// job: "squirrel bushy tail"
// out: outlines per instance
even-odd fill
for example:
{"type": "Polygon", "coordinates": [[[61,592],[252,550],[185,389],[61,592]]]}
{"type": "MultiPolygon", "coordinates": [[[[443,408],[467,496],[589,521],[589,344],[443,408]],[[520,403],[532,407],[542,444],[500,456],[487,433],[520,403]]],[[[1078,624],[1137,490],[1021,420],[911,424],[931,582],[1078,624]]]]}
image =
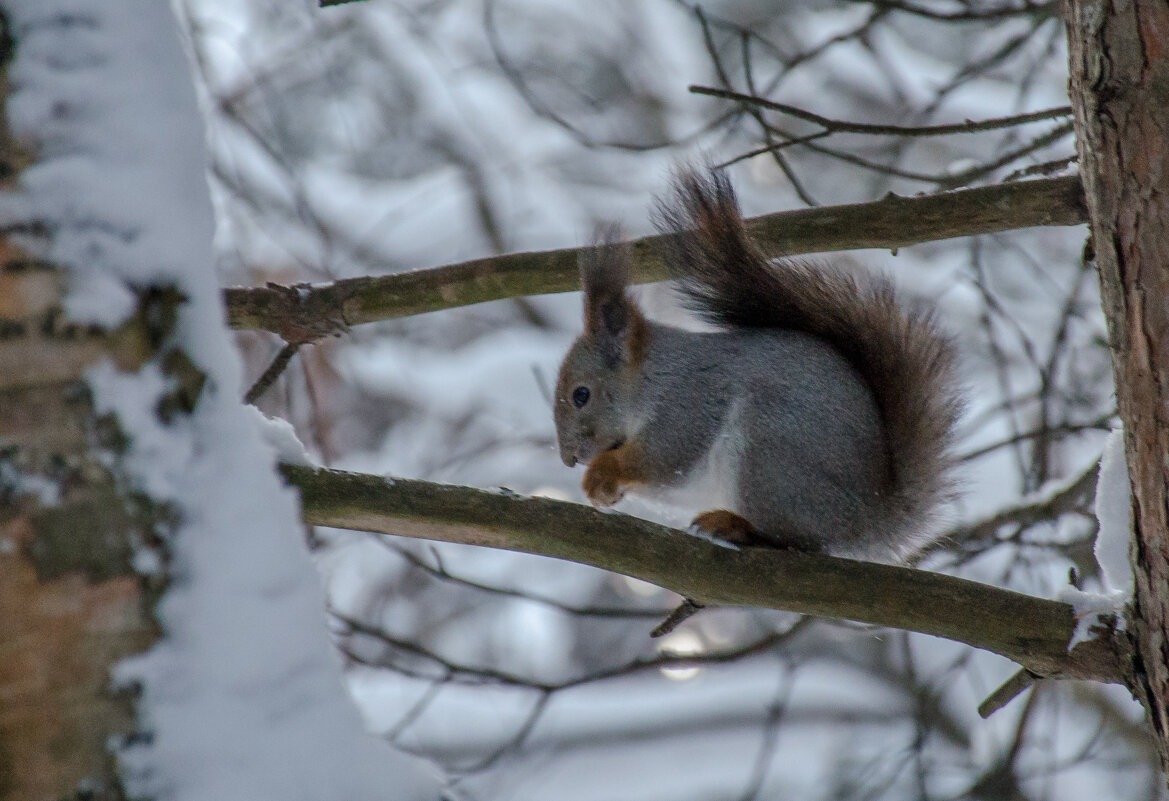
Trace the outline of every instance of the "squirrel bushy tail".
{"type": "Polygon", "coordinates": [[[903,558],[928,542],[937,508],[953,491],[951,443],[960,408],[953,347],[927,311],[900,308],[890,281],[876,275],[854,275],[832,267],[789,258],[769,261],[747,234],[730,181],[720,170],[704,174],[686,168],[677,174],[672,195],[658,204],[658,224],[664,231],[674,233],[666,255],[688,306],[709,321],[726,327],[782,329],[804,332],[827,342],[851,363],[871,389],[883,426],[889,460],[887,490],[875,509],[870,543],[887,546],[903,558]]]}

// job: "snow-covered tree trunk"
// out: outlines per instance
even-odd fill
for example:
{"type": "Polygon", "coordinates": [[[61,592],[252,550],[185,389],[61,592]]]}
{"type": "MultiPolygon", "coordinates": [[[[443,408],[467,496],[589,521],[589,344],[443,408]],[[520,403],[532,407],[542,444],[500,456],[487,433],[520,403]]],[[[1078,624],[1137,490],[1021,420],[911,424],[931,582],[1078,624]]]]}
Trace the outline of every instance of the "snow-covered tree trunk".
{"type": "Polygon", "coordinates": [[[0,2],[4,26],[5,129],[0,136],[0,681],[0,800],[139,797],[207,799],[438,798],[439,782],[423,765],[367,737],[342,687],[339,660],[329,647],[320,584],[302,541],[296,497],[281,484],[253,413],[241,405],[240,366],[225,329],[211,251],[213,228],[197,106],[178,32],[167,5],[151,0],[0,2]]]}
{"type": "Polygon", "coordinates": [[[1127,458],[1133,491],[1135,546],[1132,556],[1136,589],[1132,612],[1131,636],[1136,657],[1127,683],[1147,709],[1164,770],[1169,774],[1169,458],[1169,256],[1169,5],[1163,2],[1091,2],[1068,0],[1065,6],[1070,47],[1071,96],[1074,104],[1080,168],[1090,215],[1092,239],[1110,331],[1119,410],[1125,426],[1127,458]]]}

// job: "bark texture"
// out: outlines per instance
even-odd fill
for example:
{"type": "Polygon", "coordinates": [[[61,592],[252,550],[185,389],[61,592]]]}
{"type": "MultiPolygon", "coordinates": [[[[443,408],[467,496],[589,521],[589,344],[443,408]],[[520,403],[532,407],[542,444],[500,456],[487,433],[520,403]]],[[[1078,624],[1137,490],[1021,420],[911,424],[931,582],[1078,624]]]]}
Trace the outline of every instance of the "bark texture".
{"type": "MultiPolygon", "coordinates": [[[[179,298],[172,293],[140,293],[139,313],[114,332],[69,324],[60,307],[66,283],[64,270],[29,255],[7,232],[0,236],[0,801],[115,800],[124,798],[110,746],[137,731],[131,692],[111,688],[110,668],[125,656],[145,650],[159,634],[150,610],[157,587],[136,573],[132,563],[133,550],[157,544],[155,531],[165,513],[127,495],[107,469],[102,453],[115,453],[123,437],[114,422],[96,418],[83,378],[84,368],[107,356],[129,370],[154,355],[172,323],[179,298]]],[[[31,150],[10,135],[0,115],[0,191],[19,192],[20,170],[35,160],[31,150]]],[[[28,242],[51,235],[32,221],[15,228],[28,242]]],[[[15,43],[0,32],[5,69],[15,43]]],[[[0,107],[8,100],[8,83],[0,73],[0,107]]]]}
{"type": "MultiPolygon", "coordinates": [[[[229,324],[236,329],[260,329],[279,334],[286,342],[302,344],[345,331],[348,326],[518,296],[579,290],[578,257],[588,247],[504,255],[388,276],[343,279],[323,286],[228,288],[224,294],[229,324]]],[[[779,212],[747,220],[748,231],[769,257],[865,248],[895,249],[923,242],[1030,227],[1081,224],[1087,219],[1079,180],[1075,176],[1017,182],[917,197],[892,196],[873,202],[779,212]]],[[[633,242],[633,279],[637,284],[664,280],[669,276],[663,258],[663,236],[651,236],[633,242]]]]}
{"type": "Polygon", "coordinates": [[[120,435],[115,425],[95,418],[82,377],[85,367],[107,354],[127,366],[148,352],[142,315],[116,332],[101,332],[63,323],[59,304],[64,283],[60,271],[31,259],[5,239],[0,239],[0,476],[0,800],[63,799],[84,796],[100,800],[122,797],[109,748],[111,740],[134,733],[135,723],[129,696],[111,690],[109,668],[123,657],[146,649],[158,634],[149,610],[150,589],[132,567],[133,550],[153,542],[157,510],[126,498],[95,452],[118,447],[120,435]]]}
{"type": "Polygon", "coordinates": [[[735,550],[636,517],[598,511],[584,505],[449,485],[283,464],[284,477],[301,490],[304,520],[313,524],[521,551],[587,564],[648,581],[703,603],[766,607],[917,631],[961,642],[1013,659],[1036,675],[1118,682],[1124,651],[1111,630],[1097,629],[1098,637],[1068,650],[1075,624],[1072,606],[941,574],[815,554],[758,548],[735,550]]]}
{"type": "Polygon", "coordinates": [[[1161,0],[1065,0],[1070,56],[1071,89],[1077,132],[1077,143],[1094,250],[1110,332],[1119,411],[1125,425],[1127,458],[1134,497],[1135,546],[1132,558],[1137,586],[1130,629],[1135,655],[1127,681],[1148,712],[1163,766],[1169,774],[1169,467],[1169,49],[1169,4],[1161,0]]]}

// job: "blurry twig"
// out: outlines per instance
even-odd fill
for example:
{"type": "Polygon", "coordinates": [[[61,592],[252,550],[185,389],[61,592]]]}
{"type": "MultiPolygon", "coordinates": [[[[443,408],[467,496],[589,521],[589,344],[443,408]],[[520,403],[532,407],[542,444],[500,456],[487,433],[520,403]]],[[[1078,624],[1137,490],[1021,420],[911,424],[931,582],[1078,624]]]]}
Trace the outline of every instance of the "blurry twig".
{"type": "Polygon", "coordinates": [[[1050,438],[1056,435],[1072,435],[1092,430],[1101,431],[1107,431],[1111,428],[1116,417],[1115,412],[1110,412],[1088,422],[1076,424],[1066,423],[1045,426],[1031,431],[1020,433],[979,448],[966,452],[959,457],[962,462],[972,461],[999,449],[1037,438],[1050,438]]]}
{"type": "Polygon", "coordinates": [[[758,798],[771,763],[775,755],[780,723],[788,706],[794,682],[790,675],[784,674],[781,678],[774,697],[769,705],[763,724],[763,731],[751,777],[739,801],[753,801],[758,798]]]}
{"type": "Polygon", "coordinates": [[[852,2],[863,3],[885,11],[897,11],[946,23],[970,21],[975,22],[991,21],[1021,16],[1031,16],[1042,17],[1055,16],[1058,12],[1058,2],[1025,2],[1021,5],[1006,5],[996,8],[977,10],[968,8],[962,11],[938,11],[931,8],[904,0],[851,0],[852,2]]]}
{"type": "Polygon", "coordinates": [[[446,570],[437,552],[432,552],[437,564],[432,566],[415,554],[380,535],[374,535],[375,541],[402,558],[418,569],[440,580],[495,595],[523,600],[551,607],[572,615],[599,617],[634,619],[659,619],[669,610],[653,609],[635,609],[620,607],[578,606],[570,605],[554,599],[530,593],[487,584],[456,576],[446,570]]]}
{"type": "Polygon", "coordinates": [[[1071,106],[1065,106],[1011,116],[953,124],[926,126],[905,126],[862,123],[830,119],[803,109],[752,95],[717,88],[691,85],[688,90],[693,93],[724,98],[777,111],[820,126],[828,132],[837,132],[915,137],[938,136],[989,131],[1041,121],[1057,117],[1072,116],[1071,106]]]}
{"type": "MultiPolygon", "coordinates": [[[[768,151],[777,165],[788,179],[794,191],[806,205],[814,207],[820,205],[811,196],[784,156],[779,151],[772,139],[772,129],[767,125],[758,109],[748,106],[747,110],[757,121],[769,146],[768,151]]],[[[712,63],[720,80],[728,90],[732,83],[723,66],[714,42],[710,25],[700,6],[694,6],[694,12],[700,23],[705,44],[712,63]]]]}
{"type": "MultiPolygon", "coordinates": [[[[333,611],[331,615],[345,626],[345,634],[367,637],[389,647],[391,653],[400,653],[440,669],[448,682],[462,684],[496,684],[550,692],[578,687],[620,677],[667,668],[678,668],[731,663],[769,651],[785,641],[802,628],[797,626],[783,632],[771,632],[746,644],[722,650],[686,655],[666,653],[634,659],[624,663],[559,681],[542,680],[490,667],[470,665],[449,659],[405,637],[396,636],[381,628],[333,611]]],[[[349,645],[343,649],[348,658],[359,664],[390,669],[405,675],[435,680],[434,676],[411,667],[403,661],[373,659],[360,655],[349,645]]]]}
{"type": "Polygon", "coordinates": [[[962,551],[975,551],[989,543],[1000,542],[999,533],[1003,528],[1014,527],[1013,539],[1029,527],[1041,523],[1053,521],[1070,512],[1087,511],[1094,500],[1099,463],[1094,463],[1091,467],[1056,491],[1000,511],[981,521],[952,529],[939,542],[928,548],[927,552],[939,551],[944,547],[957,545],[962,551]]]}
{"type": "Polygon", "coordinates": [[[300,348],[301,343],[293,342],[285,345],[263,373],[249,389],[245,395],[243,400],[245,404],[254,405],[259,398],[267,391],[287,367],[290,361],[300,348]]]}

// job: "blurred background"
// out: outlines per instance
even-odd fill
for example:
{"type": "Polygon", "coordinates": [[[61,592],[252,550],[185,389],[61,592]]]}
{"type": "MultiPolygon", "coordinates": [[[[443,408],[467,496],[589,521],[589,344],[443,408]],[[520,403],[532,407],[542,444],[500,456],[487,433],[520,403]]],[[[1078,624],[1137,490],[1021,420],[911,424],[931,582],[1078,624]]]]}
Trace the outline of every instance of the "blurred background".
{"type": "MultiPolygon", "coordinates": [[[[797,118],[687,91],[691,83],[758,95],[837,120],[910,127],[1003,117],[1067,105],[1065,36],[1055,0],[857,0],[793,3],[729,0],[696,6],[674,0],[376,0],[324,9],[291,0],[179,0],[205,108],[223,284],[256,285],[387,274],[504,253],[588,244],[598,223],[619,222],[630,237],[650,233],[651,206],[677,160],[708,158],[729,166],[746,215],[1075,172],[1070,115],[943,138],[840,133],[791,144],[822,129],[797,118]]],[[[451,798],[472,800],[949,799],[1155,799],[1165,795],[1137,706],[1120,687],[1044,682],[984,722],[975,707],[1016,669],[1004,659],[933,638],[755,610],[706,610],[658,642],[647,634],[679,598],[649,585],[581,566],[504,552],[317,528],[308,534],[322,569],[352,691],[372,730],[400,748],[434,759],[451,777],[451,798]]],[[[1089,590],[1100,580],[1092,554],[1094,469],[1113,416],[1112,378],[1095,275],[1081,260],[1086,228],[1028,230],[838,256],[890,274],[906,295],[934,303],[959,345],[971,402],[961,430],[964,496],[948,511],[946,535],[922,566],[1051,598],[1071,581],[1089,590]]],[[[344,337],[302,349],[259,406],[293,423],[306,446],[327,466],[581,500],[580,477],[557,459],[549,397],[559,361],[581,326],[578,294],[521,298],[358,327],[344,337]]],[[[237,337],[254,379],[281,348],[275,336],[248,332],[237,337]]],[[[681,318],[666,287],[639,288],[642,304],[658,319],[681,318]]],[[[619,509],[678,525],[694,512],[626,500],[619,509]]]]}

